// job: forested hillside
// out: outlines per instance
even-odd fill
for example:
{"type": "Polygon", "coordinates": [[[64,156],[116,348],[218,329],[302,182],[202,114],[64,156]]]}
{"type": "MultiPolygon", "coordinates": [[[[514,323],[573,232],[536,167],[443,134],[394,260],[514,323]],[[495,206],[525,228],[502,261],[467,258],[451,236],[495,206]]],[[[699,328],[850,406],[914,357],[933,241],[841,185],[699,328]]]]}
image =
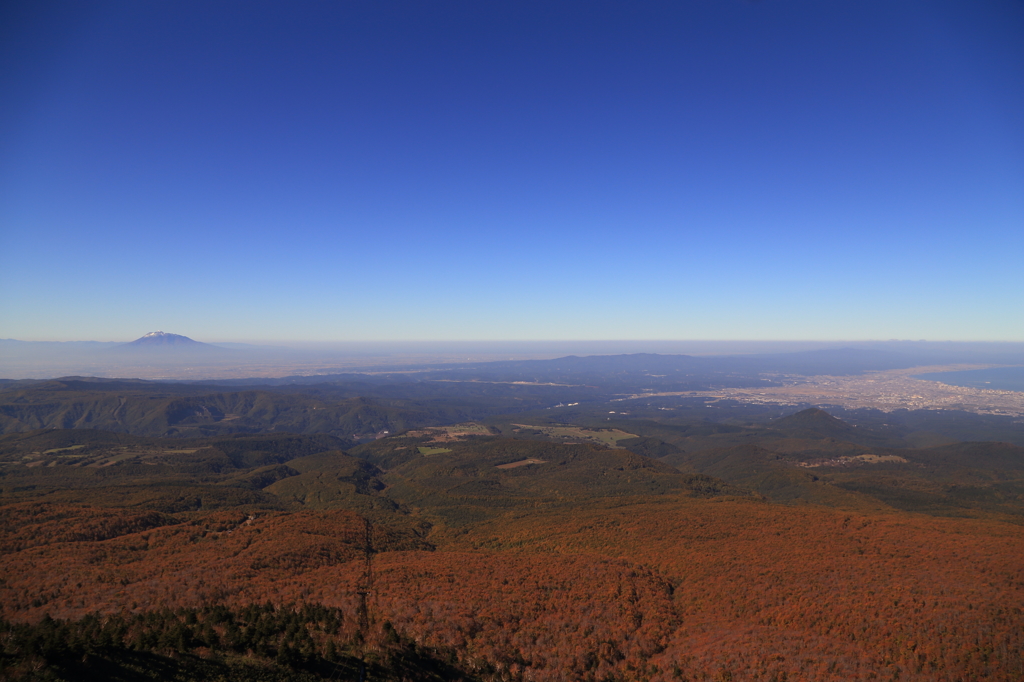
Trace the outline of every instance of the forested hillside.
{"type": "Polygon", "coordinates": [[[684,428],[678,445],[620,428],[526,425],[511,420],[422,428],[359,445],[329,435],[245,434],[204,438],[151,438],[92,430],[46,430],[0,436],[0,602],[5,623],[1,664],[8,679],[249,679],[680,680],[1019,680],[1024,662],[1024,534],[1019,503],[1007,496],[994,507],[978,491],[1008,490],[1021,468],[1021,448],[1006,444],[959,444],[928,449],[877,449],[907,461],[840,459],[866,447],[833,435],[878,442],[826,414],[811,412],[772,426],[760,441],[715,448],[715,439],[751,435],[742,428],[684,428]],[[918,497],[887,492],[908,480],[937,482],[948,478],[976,483],[972,496],[944,492],[915,514],[903,510],[918,497]],[[839,460],[819,461],[829,447],[839,460]]]}
{"type": "Polygon", "coordinates": [[[143,436],[196,437],[238,433],[284,432],[310,434],[324,433],[358,441],[412,428],[456,422],[545,407],[585,395],[604,396],[608,393],[591,387],[411,381],[403,375],[347,377],[345,381],[274,385],[270,383],[240,386],[206,382],[185,383],[69,377],[45,381],[0,382],[0,434],[24,432],[40,429],[97,429],[143,436]]]}
{"type": "Polygon", "coordinates": [[[315,391],[301,394],[264,390],[218,391],[195,385],[175,385],[140,382],[118,384],[60,380],[0,392],[0,433],[14,433],[46,428],[69,429],[98,429],[144,436],[195,437],[223,434],[277,431],[308,434],[324,433],[351,439],[370,438],[385,431],[395,432],[414,427],[456,421],[468,417],[461,406],[420,405],[408,400],[377,402],[359,397],[323,397],[315,391]]]}

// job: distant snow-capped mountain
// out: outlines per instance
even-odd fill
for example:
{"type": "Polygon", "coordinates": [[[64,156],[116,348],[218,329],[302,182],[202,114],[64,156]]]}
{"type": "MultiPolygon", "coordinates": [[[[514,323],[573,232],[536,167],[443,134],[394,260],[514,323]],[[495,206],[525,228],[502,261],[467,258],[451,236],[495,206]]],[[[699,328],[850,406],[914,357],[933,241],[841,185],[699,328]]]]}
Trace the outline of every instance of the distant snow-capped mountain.
{"type": "Polygon", "coordinates": [[[123,345],[130,346],[143,346],[147,347],[164,346],[177,346],[210,345],[198,342],[186,336],[160,331],[157,331],[148,333],[138,339],[123,345]]]}
{"type": "Polygon", "coordinates": [[[110,350],[121,352],[143,351],[162,352],[178,352],[183,351],[193,353],[197,352],[208,353],[230,353],[225,349],[217,346],[196,341],[187,336],[159,331],[148,333],[134,341],[116,346],[110,350]]]}

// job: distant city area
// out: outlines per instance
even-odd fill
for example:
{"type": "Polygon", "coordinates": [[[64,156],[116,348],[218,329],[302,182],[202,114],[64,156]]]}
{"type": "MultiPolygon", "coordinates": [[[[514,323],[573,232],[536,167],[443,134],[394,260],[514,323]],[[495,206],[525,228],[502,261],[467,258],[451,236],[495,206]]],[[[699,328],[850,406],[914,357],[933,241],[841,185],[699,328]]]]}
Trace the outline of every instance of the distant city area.
{"type": "MultiPolygon", "coordinates": [[[[886,411],[902,409],[915,410],[960,410],[982,414],[1010,416],[1024,416],[1024,392],[954,386],[936,381],[917,379],[912,375],[973,369],[977,366],[941,366],[881,371],[851,376],[809,376],[787,375],[773,377],[785,385],[776,387],[729,388],[672,395],[695,395],[753,403],[788,405],[810,404],[819,406],[836,405],[849,409],[870,408],[886,411]]],[[[632,396],[637,398],[668,394],[645,393],[632,396]]]]}

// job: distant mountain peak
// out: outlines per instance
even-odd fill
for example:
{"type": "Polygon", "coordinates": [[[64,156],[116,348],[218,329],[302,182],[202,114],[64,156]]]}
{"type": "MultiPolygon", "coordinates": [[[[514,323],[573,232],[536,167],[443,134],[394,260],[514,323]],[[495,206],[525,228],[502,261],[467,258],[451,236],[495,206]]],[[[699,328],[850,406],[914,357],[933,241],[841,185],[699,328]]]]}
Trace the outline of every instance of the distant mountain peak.
{"type": "Polygon", "coordinates": [[[136,340],[113,347],[108,351],[114,353],[141,354],[150,358],[161,358],[166,359],[179,358],[212,357],[216,355],[230,354],[232,352],[213,345],[196,341],[186,336],[160,331],[155,331],[146,334],[136,340]]]}
{"type": "Polygon", "coordinates": [[[140,346],[167,345],[175,345],[175,346],[196,344],[199,345],[204,345],[186,336],[160,331],[155,331],[146,334],[138,339],[129,343],[128,345],[140,346]]]}

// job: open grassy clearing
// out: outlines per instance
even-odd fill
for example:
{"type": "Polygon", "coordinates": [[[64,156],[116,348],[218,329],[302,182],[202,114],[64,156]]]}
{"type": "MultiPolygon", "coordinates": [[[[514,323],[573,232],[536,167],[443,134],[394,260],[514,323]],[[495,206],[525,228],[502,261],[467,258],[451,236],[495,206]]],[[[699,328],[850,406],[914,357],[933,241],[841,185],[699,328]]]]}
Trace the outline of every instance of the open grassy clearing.
{"type": "Polygon", "coordinates": [[[173,464],[179,457],[193,455],[199,448],[179,448],[171,449],[144,447],[121,446],[97,449],[86,445],[73,446],[26,453],[18,458],[4,464],[21,464],[28,467],[37,467],[41,466],[104,467],[132,460],[146,464],[173,464]]]}
{"type": "Polygon", "coordinates": [[[636,435],[617,429],[593,429],[584,427],[568,426],[550,426],[519,424],[513,424],[514,433],[522,433],[525,429],[551,438],[560,439],[567,439],[597,443],[615,448],[619,441],[636,438],[636,435]]]}
{"type": "Polygon", "coordinates": [[[443,442],[455,440],[471,436],[489,436],[497,433],[486,426],[473,422],[468,422],[449,426],[431,427],[406,432],[403,436],[416,438],[423,437],[430,437],[433,442],[443,442]]]}
{"type": "Polygon", "coordinates": [[[40,454],[46,455],[61,452],[76,450],[87,446],[82,444],[75,445],[66,447],[49,449],[40,454]]]}
{"type": "Polygon", "coordinates": [[[544,460],[535,458],[527,458],[527,459],[505,464],[497,465],[496,468],[501,469],[511,469],[533,464],[543,464],[548,460],[544,460]]]}
{"type": "Polygon", "coordinates": [[[872,463],[895,462],[905,463],[907,462],[906,458],[894,455],[884,455],[864,454],[851,458],[860,461],[872,463]]]}
{"type": "Polygon", "coordinates": [[[448,453],[452,450],[448,448],[422,447],[418,447],[418,452],[422,455],[427,456],[439,454],[448,453]]]}

